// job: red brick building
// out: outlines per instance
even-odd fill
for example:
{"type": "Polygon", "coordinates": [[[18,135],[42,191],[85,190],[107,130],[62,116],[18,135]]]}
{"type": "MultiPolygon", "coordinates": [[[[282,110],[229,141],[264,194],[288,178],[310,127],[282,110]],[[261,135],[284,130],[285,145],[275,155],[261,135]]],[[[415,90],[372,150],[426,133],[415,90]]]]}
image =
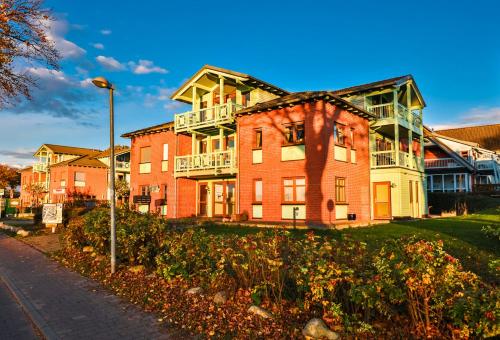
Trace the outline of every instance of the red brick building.
{"type": "Polygon", "coordinates": [[[347,221],[349,216],[357,221],[370,221],[370,176],[369,121],[374,119],[374,115],[328,91],[290,93],[248,75],[209,66],[205,66],[174,93],[171,98],[192,104],[194,110],[176,115],[175,121],[127,133],[122,136],[131,139],[131,195],[135,208],[141,211],[157,212],[171,219],[192,216],[239,219],[243,216],[254,222],[291,223],[294,219],[305,224],[327,224],[347,221]]]}

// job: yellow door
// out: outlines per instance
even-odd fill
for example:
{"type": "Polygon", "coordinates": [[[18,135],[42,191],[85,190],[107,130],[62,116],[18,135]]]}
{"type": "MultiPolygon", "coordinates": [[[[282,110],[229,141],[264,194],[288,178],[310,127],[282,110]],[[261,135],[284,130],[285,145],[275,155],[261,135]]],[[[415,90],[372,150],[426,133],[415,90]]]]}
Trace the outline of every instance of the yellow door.
{"type": "Polygon", "coordinates": [[[392,219],[391,204],[391,182],[378,182],[373,184],[373,190],[374,212],[374,219],[392,219]]]}

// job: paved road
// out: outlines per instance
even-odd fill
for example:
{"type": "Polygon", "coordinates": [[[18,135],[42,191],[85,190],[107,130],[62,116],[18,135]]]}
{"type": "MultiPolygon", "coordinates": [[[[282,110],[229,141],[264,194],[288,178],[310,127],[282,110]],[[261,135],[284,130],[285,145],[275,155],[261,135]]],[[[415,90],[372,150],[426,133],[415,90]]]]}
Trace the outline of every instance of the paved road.
{"type": "Polygon", "coordinates": [[[40,339],[31,321],[23,311],[23,310],[2,280],[0,278],[0,339],[8,339],[27,340],[40,339]]]}
{"type": "Polygon", "coordinates": [[[46,257],[40,252],[21,242],[7,236],[0,234],[0,277],[18,299],[41,332],[49,339],[164,339],[175,338],[179,336],[169,336],[166,329],[160,328],[154,315],[146,313],[132,305],[124,303],[117,297],[100,288],[98,284],[60,266],[46,257]]]}

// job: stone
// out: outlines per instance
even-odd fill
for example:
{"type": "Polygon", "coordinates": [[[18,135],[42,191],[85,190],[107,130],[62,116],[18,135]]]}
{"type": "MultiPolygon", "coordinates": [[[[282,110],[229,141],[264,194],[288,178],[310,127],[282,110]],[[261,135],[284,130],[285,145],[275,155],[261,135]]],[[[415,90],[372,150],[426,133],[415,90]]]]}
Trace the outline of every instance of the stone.
{"type": "Polygon", "coordinates": [[[200,287],[195,287],[190,289],[185,293],[193,295],[197,294],[201,294],[203,291],[204,290],[200,287]]]}
{"type": "Polygon", "coordinates": [[[26,237],[30,235],[30,232],[22,229],[21,229],[17,231],[17,235],[21,236],[22,237],[26,237]]]}
{"type": "Polygon", "coordinates": [[[252,314],[257,315],[263,318],[268,319],[266,318],[271,318],[273,317],[271,313],[264,309],[260,307],[253,305],[249,307],[248,312],[252,314]]]}
{"type": "Polygon", "coordinates": [[[214,303],[219,304],[224,304],[227,300],[227,295],[224,291],[216,293],[213,299],[214,303]]]}
{"type": "Polygon", "coordinates": [[[318,339],[325,338],[329,340],[335,340],[340,339],[340,335],[335,332],[330,330],[326,325],[323,320],[318,318],[314,318],[309,321],[304,328],[302,332],[304,336],[309,338],[318,339]]]}
{"type": "Polygon", "coordinates": [[[87,246],[83,247],[83,252],[86,253],[92,253],[94,250],[95,249],[91,246],[87,246]]]}
{"type": "Polygon", "coordinates": [[[137,266],[133,266],[128,269],[130,272],[135,273],[140,273],[144,271],[145,269],[146,268],[142,265],[135,265],[137,266]]]}

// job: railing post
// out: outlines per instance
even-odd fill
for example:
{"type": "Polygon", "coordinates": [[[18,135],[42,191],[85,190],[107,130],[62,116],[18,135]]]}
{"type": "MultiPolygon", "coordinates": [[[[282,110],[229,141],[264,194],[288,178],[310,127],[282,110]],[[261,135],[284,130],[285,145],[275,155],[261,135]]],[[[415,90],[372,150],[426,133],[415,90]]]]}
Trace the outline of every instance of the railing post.
{"type": "Polygon", "coordinates": [[[412,169],[416,167],[416,164],[413,164],[413,115],[410,109],[411,105],[411,85],[409,81],[406,85],[407,99],[407,111],[406,116],[407,114],[409,124],[407,125],[409,126],[408,133],[408,138],[409,158],[408,167],[412,169]]]}
{"type": "Polygon", "coordinates": [[[399,153],[400,149],[399,132],[399,120],[398,113],[399,109],[398,106],[397,89],[393,90],[393,97],[394,117],[395,141],[395,156],[396,166],[400,165],[399,153]]]}

